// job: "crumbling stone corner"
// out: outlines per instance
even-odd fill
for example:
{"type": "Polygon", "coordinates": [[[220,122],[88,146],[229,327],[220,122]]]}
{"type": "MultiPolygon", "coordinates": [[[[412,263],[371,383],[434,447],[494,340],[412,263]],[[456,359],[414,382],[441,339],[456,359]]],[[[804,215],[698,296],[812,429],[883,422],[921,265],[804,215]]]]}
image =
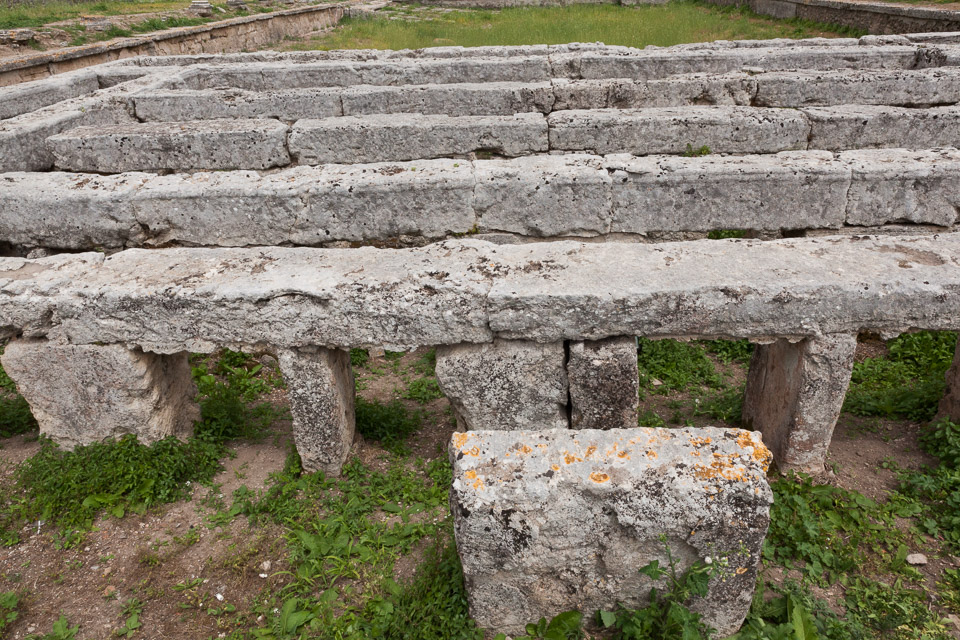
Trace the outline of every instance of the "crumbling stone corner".
{"type": "Polygon", "coordinates": [[[820,474],[824,469],[825,458],[851,377],[857,340],[856,334],[831,334],[804,339],[794,344],[782,338],[769,345],[758,345],[750,364],[743,407],[743,424],[745,428],[760,431],[764,442],[772,452],[780,471],[795,470],[820,474]]]}
{"type": "Polygon", "coordinates": [[[201,417],[195,399],[196,391],[186,353],[162,355],[116,345],[79,345],[61,344],[40,340],[15,340],[6,346],[2,359],[3,366],[29,404],[42,433],[67,449],[129,434],[135,434],[142,443],[151,443],[170,436],[184,438],[192,434],[194,422],[201,417]]]}
{"type": "Polygon", "coordinates": [[[294,440],[305,471],[323,471],[328,474],[338,475],[349,454],[355,435],[355,385],[348,351],[313,347],[278,351],[278,361],[287,386],[293,425],[294,440]]]}

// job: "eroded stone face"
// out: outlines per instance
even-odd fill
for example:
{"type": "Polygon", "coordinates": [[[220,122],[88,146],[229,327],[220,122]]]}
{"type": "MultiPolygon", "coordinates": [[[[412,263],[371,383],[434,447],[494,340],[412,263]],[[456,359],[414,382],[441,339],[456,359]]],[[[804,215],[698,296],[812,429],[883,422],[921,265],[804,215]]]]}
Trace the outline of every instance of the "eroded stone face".
{"type": "Polygon", "coordinates": [[[483,431],[454,434],[449,449],[454,472],[451,499],[457,545],[463,566],[471,612],[480,626],[495,632],[521,633],[526,622],[576,608],[590,616],[598,609],[612,610],[619,602],[631,608],[646,605],[651,587],[662,587],[637,571],[653,559],[667,566],[663,534],[682,570],[709,557],[716,570],[707,596],[690,603],[723,638],[738,629],[749,609],[772,497],[765,475],[770,456],[757,433],[734,429],[703,428],[665,429],[635,428],[608,430],[483,431]]]}
{"type": "Polygon", "coordinates": [[[598,429],[631,428],[637,426],[639,382],[636,339],[632,337],[619,337],[598,341],[573,341],[569,344],[567,367],[570,391],[571,429],[598,429]]]}
{"type": "Polygon", "coordinates": [[[194,399],[196,391],[186,353],[161,355],[128,349],[120,345],[64,345],[41,341],[19,340],[7,344],[2,357],[3,368],[16,383],[19,391],[26,398],[43,434],[67,449],[133,433],[143,443],[151,443],[170,436],[185,438],[193,433],[193,423],[201,417],[194,399]]]}

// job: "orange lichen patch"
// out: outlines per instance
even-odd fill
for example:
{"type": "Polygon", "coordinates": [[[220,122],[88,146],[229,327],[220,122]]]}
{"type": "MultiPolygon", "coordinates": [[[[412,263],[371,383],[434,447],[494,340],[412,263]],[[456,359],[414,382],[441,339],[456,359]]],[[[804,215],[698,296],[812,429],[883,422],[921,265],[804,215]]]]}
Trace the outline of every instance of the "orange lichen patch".
{"type": "Polygon", "coordinates": [[[760,441],[755,441],[752,436],[751,432],[742,430],[737,439],[738,445],[742,448],[753,448],[752,457],[756,462],[760,463],[765,473],[766,472],[772,459],[772,455],[768,448],[760,441]]]}
{"type": "Polygon", "coordinates": [[[560,466],[555,464],[553,465],[551,465],[551,469],[555,471],[559,471],[560,470],[560,466]]]}
{"type": "Polygon", "coordinates": [[[465,451],[463,451],[464,455],[470,455],[468,456],[478,457],[480,452],[479,447],[475,446],[470,449],[465,451]]]}
{"type": "Polygon", "coordinates": [[[597,447],[593,445],[592,445],[587,448],[587,449],[584,456],[585,458],[589,458],[591,456],[597,451],[597,447]]]}
{"type": "Polygon", "coordinates": [[[464,476],[469,480],[473,480],[477,478],[477,472],[474,470],[469,470],[465,472],[464,476]]]}
{"type": "Polygon", "coordinates": [[[698,463],[694,465],[694,473],[697,478],[701,480],[709,480],[718,478],[722,478],[733,481],[746,481],[742,468],[734,464],[733,459],[735,455],[728,455],[714,454],[715,459],[709,466],[698,463]]]}
{"type": "Polygon", "coordinates": [[[589,475],[590,479],[596,483],[603,483],[607,482],[610,478],[608,474],[599,472],[594,472],[589,475]]]}
{"type": "Polygon", "coordinates": [[[536,445],[538,449],[545,450],[548,448],[547,445],[541,443],[536,445]]]}
{"type": "Polygon", "coordinates": [[[566,464],[571,464],[575,462],[582,462],[582,458],[577,457],[573,455],[568,452],[564,452],[564,460],[566,464]]]}
{"type": "Polygon", "coordinates": [[[695,451],[691,452],[692,457],[693,456],[699,457],[701,454],[701,452],[699,451],[695,451]]]}
{"type": "Polygon", "coordinates": [[[533,450],[530,446],[526,445],[524,445],[518,449],[518,453],[523,454],[530,454],[533,450]]]}
{"type": "Polygon", "coordinates": [[[617,454],[618,458],[625,459],[630,459],[630,456],[628,451],[622,451],[617,454]]]}
{"type": "Polygon", "coordinates": [[[484,479],[478,478],[473,484],[473,488],[478,491],[480,491],[484,490],[485,486],[483,480],[484,479]]]}
{"type": "Polygon", "coordinates": [[[656,451],[650,450],[646,451],[646,455],[649,459],[654,460],[652,459],[657,459],[658,455],[656,451]]]}
{"type": "Polygon", "coordinates": [[[454,433],[452,437],[454,446],[460,450],[466,444],[469,439],[468,435],[464,433],[454,433]]]}
{"type": "Polygon", "coordinates": [[[689,440],[690,444],[696,447],[701,447],[708,444],[712,443],[712,438],[708,437],[690,437],[689,440]]]}

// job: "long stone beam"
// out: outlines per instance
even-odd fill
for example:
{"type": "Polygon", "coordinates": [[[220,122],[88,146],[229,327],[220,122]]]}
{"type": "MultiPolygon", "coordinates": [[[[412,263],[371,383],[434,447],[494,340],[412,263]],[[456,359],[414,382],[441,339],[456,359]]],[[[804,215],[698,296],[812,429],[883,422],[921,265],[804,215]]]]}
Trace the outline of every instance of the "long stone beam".
{"type": "Polygon", "coordinates": [[[918,329],[960,329],[960,233],[931,237],[834,237],[772,241],[698,241],[651,245],[560,242],[505,246],[472,240],[446,241],[418,249],[306,249],[287,248],[127,250],[114,255],[82,254],[33,260],[9,258],[0,261],[0,326],[3,334],[55,339],[76,344],[121,344],[157,353],[208,352],[222,346],[271,345],[277,348],[387,346],[398,349],[427,345],[491,342],[495,337],[550,342],[638,335],[660,337],[683,336],[746,338],[763,341],[778,337],[791,339],[868,330],[887,335],[918,329]]]}
{"type": "Polygon", "coordinates": [[[135,172],[106,176],[76,173],[7,173],[0,180],[0,237],[14,245],[72,250],[179,245],[197,246],[314,245],[335,242],[391,241],[403,237],[434,239],[475,232],[549,238],[707,231],[732,228],[765,231],[841,228],[845,225],[874,226],[902,222],[950,227],[956,224],[960,200],[960,150],[945,149],[933,151],[867,150],[844,152],[795,152],[773,155],[724,157],[544,155],[505,160],[421,160],[416,162],[302,167],[267,173],[236,171],[159,175],[135,172]]]}

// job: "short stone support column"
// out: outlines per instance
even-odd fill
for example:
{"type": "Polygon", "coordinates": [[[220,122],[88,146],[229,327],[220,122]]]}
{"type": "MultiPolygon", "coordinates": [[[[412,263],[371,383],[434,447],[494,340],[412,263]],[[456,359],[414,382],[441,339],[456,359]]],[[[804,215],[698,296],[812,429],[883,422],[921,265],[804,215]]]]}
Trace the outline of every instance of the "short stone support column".
{"type": "Polygon", "coordinates": [[[338,475],[348,456],[355,437],[355,384],[348,351],[313,347],[308,348],[280,350],[277,355],[281,371],[287,386],[293,425],[294,439],[304,471],[322,471],[331,475],[338,475]]]}
{"type": "Polygon", "coordinates": [[[184,438],[192,434],[194,422],[201,417],[195,399],[196,391],[186,353],[167,355],[149,353],[119,345],[68,345],[39,340],[18,340],[7,344],[2,357],[3,368],[16,383],[38,422],[41,433],[67,449],[133,433],[141,443],[151,443],[170,436],[184,438]]]}
{"type": "Polygon", "coordinates": [[[568,389],[563,343],[542,343],[499,339],[487,344],[465,344],[437,347],[436,375],[439,385],[453,406],[459,429],[466,431],[566,428],[570,425],[567,413],[568,389]]]}
{"type": "Polygon", "coordinates": [[[597,341],[576,341],[569,343],[567,370],[571,411],[571,429],[585,429],[633,428],[637,426],[639,399],[639,378],[636,339],[632,337],[618,337],[597,341]]]}
{"type": "Polygon", "coordinates": [[[715,567],[707,595],[689,603],[722,638],[737,631],[750,608],[763,541],[767,532],[772,493],[765,476],[770,457],[758,434],[738,429],[702,428],[661,429],[635,428],[602,430],[485,431],[453,434],[449,452],[453,468],[451,506],[455,521],[455,539],[462,563],[471,614],[481,628],[513,635],[523,633],[525,623],[577,608],[588,618],[598,609],[614,610],[619,602],[634,609],[648,605],[650,587],[666,588],[666,579],[655,582],[637,570],[654,560],[668,568],[667,544],[682,573],[699,559],[715,567]]]}
{"type": "Polygon", "coordinates": [[[805,339],[795,343],[782,339],[768,345],[758,345],[750,364],[743,407],[743,424],[745,428],[761,431],[764,441],[771,451],[780,471],[796,470],[811,473],[823,473],[825,459],[850,381],[858,337],[853,334],[832,334],[805,339]]]}
{"type": "Polygon", "coordinates": [[[945,394],[940,403],[938,417],[946,418],[955,423],[960,424],[960,341],[958,341],[957,349],[951,366],[948,370],[946,376],[946,389],[945,394]]]}

